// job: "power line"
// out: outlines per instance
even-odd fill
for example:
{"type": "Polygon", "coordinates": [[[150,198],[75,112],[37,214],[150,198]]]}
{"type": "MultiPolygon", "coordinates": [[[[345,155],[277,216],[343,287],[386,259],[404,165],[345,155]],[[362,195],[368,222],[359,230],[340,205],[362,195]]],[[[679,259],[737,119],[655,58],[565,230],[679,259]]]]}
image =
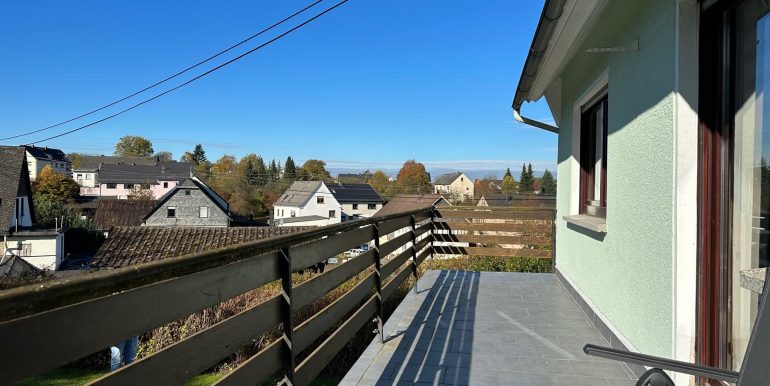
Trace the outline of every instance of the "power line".
{"type": "Polygon", "coordinates": [[[0,140],[7,140],[20,137],[25,136],[44,131],[69,123],[84,117],[88,116],[117,104],[158,86],[183,74],[224,54],[267,32],[313,7],[324,0],[317,0],[300,10],[260,31],[237,43],[201,61],[155,83],[131,94],[108,104],[72,118],[43,128],[3,138],[0,138],[0,140]]]}
{"type": "Polygon", "coordinates": [[[232,59],[209,70],[179,85],[154,96],[109,116],[71,130],[49,137],[33,142],[29,143],[30,145],[46,141],[64,136],[84,129],[97,124],[116,117],[161,97],[180,88],[185,86],[218,70],[248,55],[261,49],[317,19],[327,13],[349,1],[350,0],[343,0],[328,8],[320,13],[266,42],[232,59]]]}

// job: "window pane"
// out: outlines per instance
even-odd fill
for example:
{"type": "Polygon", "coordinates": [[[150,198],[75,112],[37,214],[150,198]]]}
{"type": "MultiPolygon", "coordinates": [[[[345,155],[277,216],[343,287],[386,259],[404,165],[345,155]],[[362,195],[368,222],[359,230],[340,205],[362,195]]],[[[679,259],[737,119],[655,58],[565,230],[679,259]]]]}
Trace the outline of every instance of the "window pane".
{"type": "Polygon", "coordinates": [[[209,217],[208,213],[208,209],[210,209],[206,206],[201,206],[199,209],[199,217],[203,218],[207,218],[209,217]]]}
{"type": "Polygon", "coordinates": [[[733,170],[734,179],[733,184],[732,253],[730,311],[730,344],[733,349],[730,355],[732,369],[740,368],[758,309],[758,294],[740,287],[741,271],[768,266],[768,244],[770,240],[770,167],[767,162],[770,155],[770,131],[765,112],[770,112],[770,103],[763,95],[770,87],[770,23],[766,14],[768,10],[761,0],[743,2],[736,10],[735,63],[735,94],[734,138],[735,148],[733,170]]]}
{"type": "Polygon", "coordinates": [[[594,172],[593,185],[593,200],[601,200],[602,167],[604,143],[603,144],[604,138],[603,134],[604,130],[603,124],[604,122],[604,109],[602,105],[596,112],[594,117],[595,123],[595,160],[593,168],[594,172]]]}

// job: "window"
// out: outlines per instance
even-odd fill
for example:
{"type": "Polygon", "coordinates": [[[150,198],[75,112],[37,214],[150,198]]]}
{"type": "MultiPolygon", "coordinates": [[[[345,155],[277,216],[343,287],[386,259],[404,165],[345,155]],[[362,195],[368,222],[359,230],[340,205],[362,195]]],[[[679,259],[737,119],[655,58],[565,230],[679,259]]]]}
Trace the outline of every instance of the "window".
{"type": "Polygon", "coordinates": [[[324,202],[324,197],[320,196],[318,196],[317,199],[317,203],[319,204],[323,204],[324,202]]]}
{"type": "Polygon", "coordinates": [[[142,184],[139,186],[143,189],[150,189],[150,184],[142,184]]]}
{"type": "Polygon", "coordinates": [[[352,208],[353,210],[357,210],[358,208],[358,204],[352,204],[352,208]]]}
{"type": "Polygon", "coordinates": [[[168,188],[168,182],[163,182],[163,188],[168,188]]]}
{"type": "Polygon", "coordinates": [[[124,184],[124,188],[127,189],[132,189],[134,188],[134,184],[124,184]]]}
{"type": "Polygon", "coordinates": [[[81,174],[77,174],[76,177],[77,180],[81,180],[83,179],[83,175],[81,174]]]}
{"type": "Polygon", "coordinates": [[[209,207],[207,206],[201,206],[199,209],[199,217],[202,218],[208,218],[209,216],[209,207]]]}
{"type": "Polygon", "coordinates": [[[175,218],[176,216],[176,207],[174,206],[171,206],[167,207],[167,217],[170,218],[175,218]]]}
{"type": "Polygon", "coordinates": [[[290,217],[295,217],[296,215],[294,210],[293,209],[290,213],[290,217]]]}
{"type": "Polygon", "coordinates": [[[114,183],[107,183],[106,186],[107,189],[116,189],[117,185],[114,183]]]}
{"type": "Polygon", "coordinates": [[[185,189],[184,192],[185,196],[191,196],[191,190],[189,189],[185,189]]]}
{"type": "Polygon", "coordinates": [[[580,184],[580,213],[600,217],[606,217],[606,204],[607,140],[608,135],[607,126],[607,113],[608,99],[606,93],[596,101],[588,104],[582,110],[581,116],[580,149],[580,163],[581,167],[580,184]]]}
{"type": "Polygon", "coordinates": [[[86,174],[85,175],[85,179],[87,180],[91,180],[91,175],[92,174],[88,173],[86,174]]]}
{"type": "Polygon", "coordinates": [[[336,217],[336,211],[334,210],[330,210],[329,213],[329,218],[333,218],[336,217]]]}
{"type": "Polygon", "coordinates": [[[32,255],[32,244],[30,243],[23,243],[25,244],[21,244],[21,248],[20,255],[22,257],[31,257],[32,255]]]}
{"type": "Polygon", "coordinates": [[[369,210],[373,210],[377,209],[377,204],[368,204],[368,208],[369,210]]]}

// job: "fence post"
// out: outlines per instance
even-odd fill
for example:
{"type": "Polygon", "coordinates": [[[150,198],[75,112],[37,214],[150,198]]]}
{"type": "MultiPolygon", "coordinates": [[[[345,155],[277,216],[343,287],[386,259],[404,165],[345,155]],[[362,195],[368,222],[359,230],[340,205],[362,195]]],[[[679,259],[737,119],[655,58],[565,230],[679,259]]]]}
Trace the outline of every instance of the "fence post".
{"type": "Polygon", "coordinates": [[[384,311],[383,306],[384,300],[382,296],[382,283],[383,279],[381,270],[382,266],[381,262],[380,245],[380,231],[378,223],[374,223],[373,226],[374,233],[375,277],[377,312],[376,320],[377,324],[377,331],[380,337],[380,341],[384,344],[384,311]]]}
{"type": "Polygon", "coordinates": [[[431,217],[430,218],[431,225],[430,230],[430,238],[431,236],[430,245],[430,256],[431,260],[433,260],[435,251],[434,243],[435,239],[435,219],[436,215],[435,206],[430,210],[431,217]]]}
{"type": "Polygon", "coordinates": [[[289,248],[281,248],[281,258],[279,262],[279,270],[281,278],[283,300],[281,310],[281,316],[283,328],[283,341],[284,341],[282,353],[283,358],[282,363],[285,376],[283,384],[293,385],[295,381],[295,356],[293,344],[293,337],[294,323],[293,318],[292,277],[291,258],[289,248]]]}
{"type": "Polygon", "coordinates": [[[417,285],[418,274],[417,269],[417,264],[416,257],[417,259],[416,238],[416,227],[415,216],[411,214],[410,219],[411,234],[412,252],[412,267],[413,271],[414,283],[413,287],[416,294],[418,292],[417,285]]]}

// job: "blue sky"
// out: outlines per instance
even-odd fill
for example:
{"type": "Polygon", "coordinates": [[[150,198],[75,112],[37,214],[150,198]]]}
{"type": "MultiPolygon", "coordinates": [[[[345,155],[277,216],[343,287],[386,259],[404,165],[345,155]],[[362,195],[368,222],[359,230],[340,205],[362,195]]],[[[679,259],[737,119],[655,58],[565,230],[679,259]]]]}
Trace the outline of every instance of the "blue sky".
{"type": "MultiPolygon", "coordinates": [[[[119,136],[130,134],[151,138],[156,151],[169,150],[177,157],[201,142],[212,160],[229,153],[239,157],[251,152],[270,158],[323,159],[332,167],[367,168],[397,168],[404,160],[414,158],[429,166],[463,170],[504,168],[519,169],[522,161],[532,162],[536,170],[554,169],[556,161],[556,135],[514,122],[510,105],[542,6],[542,1],[353,0],[268,47],[160,99],[117,118],[42,145],[74,151],[110,154],[119,136]]],[[[79,114],[136,91],[226,47],[301,8],[311,1],[287,0],[209,2],[93,1],[10,1],[0,3],[0,43],[4,49],[0,69],[0,135],[5,136],[43,127],[79,114]]],[[[117,107],[59,128],[5,143],[25,143],[67,130],[121,109],[117,107]]],[[[525,115],[548,121],[552,119],[544,101],[524,106],[525,115]]],[[[335,3],[326,0],[312,10],[318,11],[335,3]]]]}

